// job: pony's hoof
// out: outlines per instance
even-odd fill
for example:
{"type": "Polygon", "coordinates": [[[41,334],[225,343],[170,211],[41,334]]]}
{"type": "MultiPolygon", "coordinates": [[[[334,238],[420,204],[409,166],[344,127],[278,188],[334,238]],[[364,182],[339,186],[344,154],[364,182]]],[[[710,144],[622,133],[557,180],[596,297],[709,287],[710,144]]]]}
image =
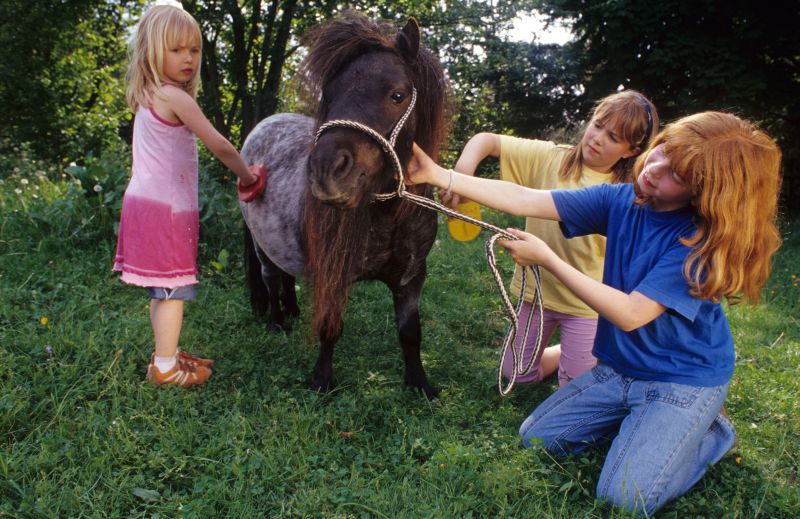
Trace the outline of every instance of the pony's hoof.
{"type": "Polygon", "coordinates": [[[440,394],[440,389],[430,385],[427,382],[423,384],[406,384],[411,388],[419,392],[429,400],[433,400],[438,398],[440,394]]]}
{"type": "Polygon", "coordinates": [[[299,306],[296,305],[292,306],[286,306],[285,310],[284,310],[286,315],[292,318],[295,318],[300,316],[300,311],[299,306]]]}
{"type": "Polygon", "coordinates": [[[272,322],[267,325],[267,331],[270,333],[279,333],[288,334],[291,330],[289,324],[283,323],[272,322]]]}
{"type": "Polygon", "coordinates": [[[440,389],[429,385],[419,388],[420,390],[427,399],[430,400],[438,399],[440,393],[440,389]]]}
{"type": "Polygon", "coordinates": [[[332,391],[335,387],[332,381],[330,379],[326,380],[314,380],[310,385],[310,389],[315,392],[320,393],[326,394],[332,391]]]}

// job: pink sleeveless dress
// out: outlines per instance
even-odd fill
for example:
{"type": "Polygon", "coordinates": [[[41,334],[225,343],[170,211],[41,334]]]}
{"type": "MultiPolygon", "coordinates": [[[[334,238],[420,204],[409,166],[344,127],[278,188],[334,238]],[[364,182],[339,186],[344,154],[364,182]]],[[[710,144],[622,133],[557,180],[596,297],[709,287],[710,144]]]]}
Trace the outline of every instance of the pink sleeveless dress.
{"type": "Polygon", "coordinates": [[[153,109],[140,106],[136,112],[133,135],[133,160],[132,175],[124,195],[113,271],[121,271],[122,282],[139,286],[173,288],[197,283],[197,252],[199,220],[198,205],[198,162],[195,136],[185,125],[172,123],[159,117],[153,109]]]}

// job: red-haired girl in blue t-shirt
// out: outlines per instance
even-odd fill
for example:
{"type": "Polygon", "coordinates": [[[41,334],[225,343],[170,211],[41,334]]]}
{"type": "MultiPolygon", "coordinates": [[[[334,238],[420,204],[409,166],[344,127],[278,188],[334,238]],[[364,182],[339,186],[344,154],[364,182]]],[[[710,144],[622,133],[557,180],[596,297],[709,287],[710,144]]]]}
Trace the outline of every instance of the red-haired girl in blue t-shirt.
{"type": "Polygon", "coordinates": [[[512,229],[519,240],[500,242],[520,265],[538,264],[547,269],[601,315],[593,351],[599,365],[544,400],[523,423],[519,431],[526,446],[540,443],[556,454],[574,453],[601,443],[611,443],[597,486],[598,497],[636,512],[650,514],[690,489],[734,444],[736,434],[729,420],[720,413],[734,366],[734,342],[720,302],[723,297],[733,302],[742,297],[756,303],[771,270],[771,260],[781,241],[776,226],[780,152],[773,140],[748,122],[728,113],[706,112],[681,119],[665,128],[636,162],[636,184],[600,185],[577,190],[537,191],[506,182],[463,176],[439,167],[417,149],[409,171],[409,180],[444,187],[481,203],[515,215],[559,220],[566,237],[597,233],[607,237],[603,282],[598,282],[567,264],[536,236],[512,229]]]}

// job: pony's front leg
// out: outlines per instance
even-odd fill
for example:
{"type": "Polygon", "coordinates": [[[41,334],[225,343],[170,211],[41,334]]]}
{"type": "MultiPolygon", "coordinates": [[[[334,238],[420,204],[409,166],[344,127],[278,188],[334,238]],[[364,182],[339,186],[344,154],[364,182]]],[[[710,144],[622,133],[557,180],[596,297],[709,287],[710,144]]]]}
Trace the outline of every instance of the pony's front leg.
{"type": "Polygon", "coordinates": [[[405,365],[405,383],[410,386],[421,390],[428,399],[437,397],[440,390],[429,384],[420,357],[422,335],[419,311],[419,303],[425,275],[425,269],[405,286],[392,288],[396,322],[405,365]]]}
{"type": "MultiPolygon", "coordinates": [[[[313,391],[324,392],[330,392],[334,387],[332,376],[332,363],[334,348],[342,332],[334,334],[324,331],[320,333],[320,349],[318,359],[314,368],[310,387],[313,391]]],[[[341,331],[341,325],[337,328],[341,331]]]]}

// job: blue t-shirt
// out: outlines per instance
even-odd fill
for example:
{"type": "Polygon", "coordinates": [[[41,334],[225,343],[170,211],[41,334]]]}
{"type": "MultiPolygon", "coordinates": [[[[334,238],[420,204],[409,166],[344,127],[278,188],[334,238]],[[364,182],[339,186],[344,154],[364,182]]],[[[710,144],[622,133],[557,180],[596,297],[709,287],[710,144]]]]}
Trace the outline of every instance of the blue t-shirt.
{"type": "Polygon", "coordinates": [[[720,304],[689,295],[689,285],[683,274],[683,265],[691,249],[680,243],[679,238],[692,236],[696,230],[694,219],[696,212],[691,206],[672,211],[654,212],[649,205],[634,205],[634,193],[632,184],[596,185],[582,189],[552,191],[564,235],[568,238],[590,234],[601,234],[607,237],[603,283],[628,294],[637,291],[666,307],[666,311],[649,323],[627,333],[600,316],[593,352],[600,361],[609,365],[621,374],[645,380],[665,381],[705,387],[721,385],[731,378],[734,366],[734,345],[729,325],[720,304]]]}

